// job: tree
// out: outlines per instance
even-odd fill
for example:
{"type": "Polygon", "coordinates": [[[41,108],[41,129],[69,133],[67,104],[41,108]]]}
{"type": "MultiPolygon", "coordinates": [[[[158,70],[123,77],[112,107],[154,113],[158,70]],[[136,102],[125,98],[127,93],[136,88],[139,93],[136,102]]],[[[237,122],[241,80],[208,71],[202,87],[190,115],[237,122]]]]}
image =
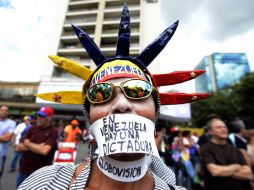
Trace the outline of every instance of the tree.
{"type": "Polygon", "coordinates": [[[248,73],[248,74],[241,78],[240,82],[236,84],[233,86],[232,97],[234,100],[235,104],[239,106],[239,113],[237,113],[241,116],[253,116],[254,114],[254,73],[248,73]]]}
{"type": "Polygon", "coordinates": [[[200,127],[204,126],[207,120],[207,116],[212,113],[219,115],[223,119],[227,121],[232,121],[235,117],[239,117],[246,120],[250,120],[254,114],[254,73],[249,73],[241,78],[240,81],[231,87],[222,90],[216,93],[212,94],[212,96],[204,101],[197,102],[192,104],[191,109],[192,107],[192,124],[197,127],[200,127]]]}

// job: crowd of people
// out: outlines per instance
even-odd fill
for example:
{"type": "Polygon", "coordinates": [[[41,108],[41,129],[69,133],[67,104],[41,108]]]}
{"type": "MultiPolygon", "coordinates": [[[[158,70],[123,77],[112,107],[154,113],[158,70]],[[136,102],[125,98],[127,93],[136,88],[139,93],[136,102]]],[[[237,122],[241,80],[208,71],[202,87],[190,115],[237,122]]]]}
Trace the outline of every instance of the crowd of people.
{"type": "MultiPolygon", "coordinates": [[[[23,121],[17,124],[15,121],[8,118],[9,112],[8,106],[0,106],[0,153],[1,157],[0,161],[1,165],[1,169],[0,171],[1,177],[4,171],[4,168],[9,168],[8,172],[14,172],[18,170],[16,182],[16,188],[31,174],[38,169],[44,166],[51,165],[53,162],[54,154],[57,149],[58,142],[71,142],[76,144],[82,140],[82,131],[79,127],[79,121],[76,119],[71,120],[69,125],[64,126],[64,132],[62,135],[58,132],[59,128],[56,126],[54,126],[52,121],[54,114],[54,110],[50,107],[46,106],[41,108],[35,114],[31,115],[27,115],[23,117],[23,121]],[[12,158],[9,157],[7,158],[7,153],[10,146],[12,147],[14,152],[12,158]],[[5,166],[6,159],[12,159],[11,160],[10,166],[5,166]]],[[[84,135],[86,137],[88,132],[86,131],[84,135]]]]}
{"type": "MultiPolygon", "coordinates": [[[[156,143],[161,160],[170,168],[174,171],[176,178],[176,184],[195,190],[233,189],[240,190],[250,190],[254,189],[252,184],[253,178],[252,174],[254,167],[254,132],[251,130],[247,130],[243,120],[237,119],[228,123],[228,128],[225,123],[219,116],[213,115],[213,117],[209,118],[205,127],[203,127],[204,133],[200,136],[190,130],[181,130],[181,127],[169,127],[161,125],[157,125],[157,136],[155,136],[156,143]]],[[[1,106],[0,111],[0,129],[1,133],[0,137],[1,149],[1,175],[2,175],[9,145],[11,144],[14,149],[14,153],[9,168],[9,173],[18,169],[17,180],[17,187],[30,175],[35,171],[45,166],[52,164],[54,152],[57,148],[57,142],[72,142],[76,144],[82,140],[83,133],[79,126],[79,121],[76,119],[71,120],[64,128],[62,136],[58,131],[56,127],[52,126],[53,109],[49,107],[42,107],[34,116],[25,116],[22,123],[16,126],[15,122],[8,118],[8,106],[1,106]]],[[[88,132],[84,130],[85,137],[88,138],[88,132]]]]}
{"type": "Polygon", "coordinates": [[[82,104],[86,122],[90,124],[89,159],[75,165],[52,165],[53,156],[57,146],[57,141],[60,133],[63,141],[77,143],[82,135],[78,120],[73,120],[60,132],[52,124],[52,119],[54,115],[54,110],[46,106],[36,112],[37,121],[35,125],[31,125],[31,118],[25,116],[23,124],[15,129],[16,124],[8,118],[8,106],[1,106],[0,119],[1,175],[3,171],[9,141],[15,135],[15,157],[11,170],[15,169],[15,159],[19,158],[19,171],[17,177],[17,190],[38,189],[70,189],[125,190],[129,189],[136,190],[183,190],[187,188],[195,190],[203,189],[208,190],[247,190],[251,189],[253,144],[253,135],[248,145],[242,134],[243,122],[238,121],[231,124],[239,127],[228,139],[228,129],[223,120],[218,117],[210,118],[207,122],[207,133],[201,138],[187,130],[181,131],[177,128],[163,127],[157,124],[161,105],[168,105],[188,103],[208,98],[208,93],[178,93],[174,92],[166,93],[159,92],[158,87],[175,84],[190,80],[202,73],[197,71],[174,72],[165,74],[152,74],[147,70],[149,65],[163,49],[172,37],[178,25],[178,21],[167,28],[150,44],[139,54],[135,57],[130,57],[129,51],[130,45],[130,19],[128,7],[125,3],[123,9],[119,29],[116,52],[116,56],[109,58],[103,54],[88,34],[77,26],[72,25],[73,29],[80,41],[95,64],[97,68],[93,71],[71,60],[56,56],[50,56],[53,62],[63,69],[85,80],[83,87],[80,91],[67,91],[44,93],[37,96],[46,100],[66,104],[82,104]],[[54,96],[61,97],[56,100],[54,96]]]}
{"type": "Polygon", "coordinates": [[[202,189],[206,190],[225,189],[234,189],[238,190],[243,189],[249,190],[254,189],[253,184],[254,153],[253,149],[254,131],[251,129],[246,129],[244,121],[237,118],[230,122],[224,122],[219,116],[212,114],[207,121],[207,125],[203,127],[204,131],[202,135],[198,136],[190,130],[179,130],[182,128],[176,127],[168,128],[164,126],[160,126],[160,130],[158,132],[161,138],[158,144],[158,147],[160,155],[167,165],[169,167],[173,169],[176,175],[177,183],[191,189],[202,189]]]}

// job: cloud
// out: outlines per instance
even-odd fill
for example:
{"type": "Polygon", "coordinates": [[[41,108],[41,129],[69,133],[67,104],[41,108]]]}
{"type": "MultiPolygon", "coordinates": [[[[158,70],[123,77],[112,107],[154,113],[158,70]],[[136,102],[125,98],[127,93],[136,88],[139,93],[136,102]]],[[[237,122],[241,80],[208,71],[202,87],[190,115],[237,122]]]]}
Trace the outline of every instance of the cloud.
{"type": "Polygon", "coordinates": [[[197,27],[201,29],[203,33],[201,34],[205,37],[209,39],[218,41],[225,40],[237,35],[242,35],[246,33],[252,29],[254,24],[254,10],[253,12],[254,5],[254,1],[252,0],[237,1],[231,0],[220,0],[222,1],[208,0],[205,1],[201,0],[162,0],[161,3],[163,8],[162,11],[162,16],[167,20],[178,19],[191,30],[195,29],[197,27]]]}
{"type": "Polygon", "coordinates": [[[47,44],[47,39],[49,31],[48,29],[48,25],[52,24],[52,16],[54,12],[51,7],[53,7],[49,0],[39,1],[41,0],[26,0],[26,4],[22,1],[18,0],[13,0],[9,1],[0,1],[0,22],[3,27],[1,27],[0,44],[1,58],[0,64],[1,68],[0,75],[0,80],[9,81],[39,81],[40,77],[39,69],[40,69],[43,63],[41,57],[44,50],[47,44]],[[45,11],[49,9],[49,12],[45,11]]]}
{"type": "Polygon", "coordinates": [[[206,2],[205,6],[205,10],[207,10],[207,14],[210,24],[208,30],[208,37],[210,37],[219,40],[227,39],[233,36],[242,35],[253,29],[254,21],[254,10],[253,12],[254,4],[254,0],[235,1],[229,0],[218,1],[210,0],[206,2]]]}

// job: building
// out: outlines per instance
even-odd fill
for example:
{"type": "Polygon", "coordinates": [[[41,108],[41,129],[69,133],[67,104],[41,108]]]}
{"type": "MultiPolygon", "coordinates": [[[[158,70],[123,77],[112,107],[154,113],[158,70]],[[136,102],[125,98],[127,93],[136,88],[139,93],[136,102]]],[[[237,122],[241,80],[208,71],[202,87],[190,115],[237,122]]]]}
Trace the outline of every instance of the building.
{"type": "Polygon", "coordinates": [[[201,61],[195,68],[195,70],[205,70],[206,72],[202,75],[195,79],[195,85],[196,91],[201,92],[216,92],[221,89],[226,88],[233,85],[234,84],[239,81],[239,79],[247,73],[250,72],[250,69],[247,57],[244,53],[214,53],[211,55],[205,56],[201,61]]]}
{"type": "Polygon", "coordinates": [[[0,95],[0,105],[6,105],[10,107],[9,111],[11,116],[15,119],[17,119],[21,117],[19,116],[29,115],[33,113],[34,110],[38,108],[35,103],[35,98],[34,94],[36,94],[38,90],[39,82],[14,82],[16,83],[10,82],[0,82],[0,90],[1,88],[0,95]]]}

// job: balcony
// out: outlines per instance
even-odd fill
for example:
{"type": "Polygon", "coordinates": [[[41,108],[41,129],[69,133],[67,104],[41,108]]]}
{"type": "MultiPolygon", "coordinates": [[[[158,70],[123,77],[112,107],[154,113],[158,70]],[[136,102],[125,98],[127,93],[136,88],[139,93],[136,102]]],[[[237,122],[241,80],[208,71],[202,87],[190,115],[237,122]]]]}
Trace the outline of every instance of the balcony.
{"type": "Polygon", "coordinates": [[[98,6],[99,0],[87,0],[83,1],[82,0],[78,1],[73,1],[69,2],[69,10],[93,10],[98,9],[98,6]]]}

